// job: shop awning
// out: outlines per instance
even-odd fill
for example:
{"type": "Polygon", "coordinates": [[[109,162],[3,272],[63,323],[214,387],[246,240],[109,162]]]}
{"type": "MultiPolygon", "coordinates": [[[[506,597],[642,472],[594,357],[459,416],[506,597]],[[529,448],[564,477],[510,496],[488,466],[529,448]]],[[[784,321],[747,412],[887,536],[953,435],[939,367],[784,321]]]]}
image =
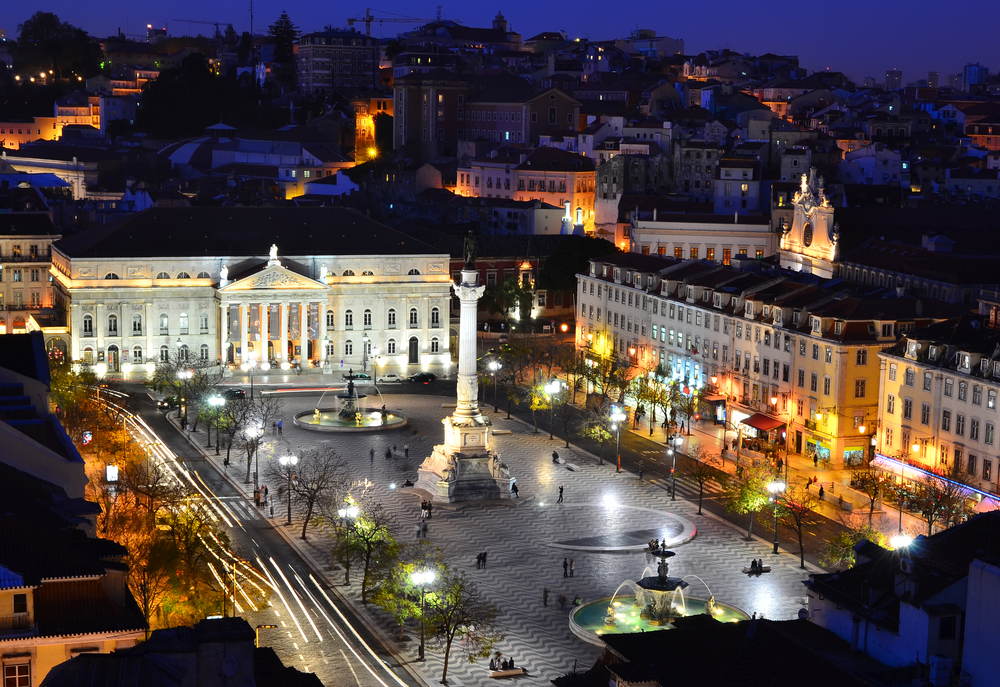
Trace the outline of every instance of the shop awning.
{"type": "Polygon", "coordinates": [[[700,399],[706,402],[713,403],[726,400],[724,396],[716,394],[705,394],[700,397],[700,399]]]}
{"type": "Polygon", "coordinates": [[[763,414],[757,413],[741,421],[741,423],[762,431],[771,431],[786,424],[783,421],[763,414]]]}

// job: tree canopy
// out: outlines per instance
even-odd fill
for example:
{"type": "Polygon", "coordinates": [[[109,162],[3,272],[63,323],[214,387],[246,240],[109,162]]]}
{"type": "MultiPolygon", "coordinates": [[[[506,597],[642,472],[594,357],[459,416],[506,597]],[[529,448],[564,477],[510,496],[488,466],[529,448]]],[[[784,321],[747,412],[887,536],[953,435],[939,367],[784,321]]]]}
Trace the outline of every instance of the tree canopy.
{"type": "Polygon", "coordinates": [[[54,13],[38,11],[18,27],[19,35],[14,47],[14,66],[17,71],[33,75],[51,71],[55,79],[88,78],[100,73],[102,51],[99,45],[84,30],[62,21],[54,13]]]}

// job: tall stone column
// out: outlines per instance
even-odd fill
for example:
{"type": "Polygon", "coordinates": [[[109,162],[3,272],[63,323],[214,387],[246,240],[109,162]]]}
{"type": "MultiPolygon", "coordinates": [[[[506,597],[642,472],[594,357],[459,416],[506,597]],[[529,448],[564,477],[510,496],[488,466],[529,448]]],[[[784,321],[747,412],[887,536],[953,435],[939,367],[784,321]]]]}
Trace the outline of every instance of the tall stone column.
{"type": "Polygon", "coordinates": [[[154,349],[154,331],[158,331],[159,324],[158,319],[158,315],[154,315],[153,302],[145,302],[144,307],[145,343],[145,362],[157,362],[159,359],[159,351],[154,349]]]}
{"type": "Polygon", "coordinates": [[[299,316],[300,332],[299,339],[301,350],[300,359],[304,364],[308,359],[308,338],[309,334],[308,329],[308,303],[304,301],[300,301],[298,306],[300,311],[299,316]]]}
{"type": "Polygon", "coordinates": [[[269,319],[270,315],[269,308],[269,303],[262,301],[258,307],[261,314],[260,318],[261,336],[261,350],[258,357],[261,362],[269,362],[268,351],[269,335],[269,319]]]}
{"type": "Polygon", "coordinates": [[[478,382],[476,366],[477,324],[477,312],[478,302],[486,287],[477,285],[479,271],[471,270],[462,270],[462,284],[452,286],[460,301],[459,353],[457,385],[457,408],[453,417],[471,419],[480,417],[478,402],[478,382]]]}
{"type": "Polygon", "coordinates": [[[229,303],[220,303],[219,345],[219,359],[224,367],[228,362],[229,321],[229,303]]]}

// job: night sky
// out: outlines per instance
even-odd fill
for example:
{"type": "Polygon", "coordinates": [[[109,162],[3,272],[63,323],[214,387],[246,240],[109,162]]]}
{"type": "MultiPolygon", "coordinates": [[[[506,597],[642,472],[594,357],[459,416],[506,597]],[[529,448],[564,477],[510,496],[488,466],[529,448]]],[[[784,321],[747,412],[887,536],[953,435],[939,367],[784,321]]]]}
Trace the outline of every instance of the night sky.
{"type": "MultiPolygon", "coordinates": [[[[541,31],[564,30],[570,36],[600,40],[624,37],[637,26],[655,29],[658,34],[684,39],[688,55],[718,47],[753,53],[797,54],[805,68],[841,70],[856,80],[872,75],[881,83],[888,68],[902,68],[904,82],[926,77],[927,71],[940,71],[943,86],[946,74],[958,73],[966,62],[980,62],[995,71],[999,68],[991,50],[1000,21],[1000,2],[893,0],[818,2],[779,0],[716,0],[708,2],[634,2],[635,10],[604,0],[579,0],[573,3],[548,0],[519,1],[501,3],[443,3],[444,17],[475,27],[489,26],[498,9],[503,11],[512,28],[526,39],[541,31]]],[[[170,3],[148,0],[102,0],[98,3],[82,3],[77,0],[8,3],[0,23],[11,38],[17,36],[17,25],[39,9],[55,12],[61,18],[101,38],[117,31],[142,34],[148,22],[160,26],[166,23],[171,34],[202,31],[208,36],[213,30],[211,26],[176,23],[174,18],[231,22],[239,33],[249,29],[249,0],[174,0],[170,3]]],[[[326,25],[345,26],[347,17],[364,14],[364,6],[346,3],[254,1],[254,28],[263,30],[286,8],[295,23],[304,31],[320,30],[326,25]]],[[[436,4],[432,1],[378,0],[379,11],[420,18],[434,18],[436,4]]],[[[372,24],[372,35],[392,37],[410,24],[372,24]]]]}

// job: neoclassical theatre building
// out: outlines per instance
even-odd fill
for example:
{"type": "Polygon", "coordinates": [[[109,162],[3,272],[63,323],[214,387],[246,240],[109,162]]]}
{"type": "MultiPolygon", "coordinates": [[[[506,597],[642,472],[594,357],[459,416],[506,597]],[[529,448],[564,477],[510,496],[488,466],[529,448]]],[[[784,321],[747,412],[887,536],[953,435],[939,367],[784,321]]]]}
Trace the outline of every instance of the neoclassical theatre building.
{"type": "Polygon", "coordinates": [[[378,364],[379,372],[409,373],[450,363],[448,318],[450,293],[449,254],[345,208],[307,208],[179,207],[148,209],[115,226],[98,227],[57,241],[52,248],[53,300],[68,316],[71,359],[105,367],[108,373],[141,373],[176,352],[182,359],[235,364],[327,364],[327,370],[378,364]]]}

